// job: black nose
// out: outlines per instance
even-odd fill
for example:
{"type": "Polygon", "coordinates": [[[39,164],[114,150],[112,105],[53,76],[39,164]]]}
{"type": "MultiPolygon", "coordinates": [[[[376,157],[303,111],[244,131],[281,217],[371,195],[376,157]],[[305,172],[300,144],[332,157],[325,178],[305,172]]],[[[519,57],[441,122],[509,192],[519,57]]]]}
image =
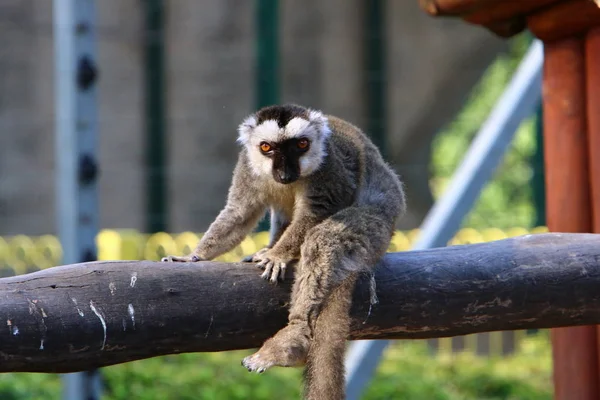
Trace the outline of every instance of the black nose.
{"type": "Polygon", "coordinates": [[[289,171],[282,170],[278,171],[277,171],[273,174],[276,181],[283,184],[286,184],[294,182],[298,178],[297,174],[291,173],[289,171]]]}
{"type": "Polygon", "coordinates": [[[293,181],[293,177],[291,175],[284,173],[280,173],[279,175],[279,179],[281,183],[289,183],[293,181]]]}

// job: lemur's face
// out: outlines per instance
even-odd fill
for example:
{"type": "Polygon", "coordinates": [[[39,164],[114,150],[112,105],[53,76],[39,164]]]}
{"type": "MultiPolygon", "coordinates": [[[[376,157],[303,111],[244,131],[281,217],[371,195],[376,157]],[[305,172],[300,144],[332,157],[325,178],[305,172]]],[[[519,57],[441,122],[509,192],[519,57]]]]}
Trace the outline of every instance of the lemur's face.
{"type": "Polygon", "coordinates": [[[255,114],[245,119],[239,128],[239,141],[246,146],[253,171],[258,175],[271,175],[275,181],[284,184],[289,184],[316,171],[322,163],[325,156],[325,142],[330,133],[326,118],[319,112],[292,105],[272,106],[261,109],[255,114]]]}

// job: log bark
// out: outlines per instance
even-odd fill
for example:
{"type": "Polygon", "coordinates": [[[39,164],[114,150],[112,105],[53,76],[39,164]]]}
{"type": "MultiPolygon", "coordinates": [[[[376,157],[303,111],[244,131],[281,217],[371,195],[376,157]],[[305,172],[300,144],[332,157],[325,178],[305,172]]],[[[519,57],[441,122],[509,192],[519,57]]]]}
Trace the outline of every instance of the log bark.
{"type": "MultiPolygon", "coordinates": [[[[206,262],[191,264],[170,264],[145,261],[115,261],[84,263],[53,268],[26,275],[0,279],[0,315],[4,318],[0,328],[0,371],[73,372],[166,354],[231,350],[257,347],[286,323],[290,282],[274,286],[261,280],[255,265],[206,262]]],[[[367,278],[357,284],[352,312],[353,319],[351,339],[396,339],[444,337],[487,331],[583,325],[600,322],[600,234],[539,234],[486,243],[410,252],[388,254],[376,270],[378,304],[370,308],[367,278]]]]}

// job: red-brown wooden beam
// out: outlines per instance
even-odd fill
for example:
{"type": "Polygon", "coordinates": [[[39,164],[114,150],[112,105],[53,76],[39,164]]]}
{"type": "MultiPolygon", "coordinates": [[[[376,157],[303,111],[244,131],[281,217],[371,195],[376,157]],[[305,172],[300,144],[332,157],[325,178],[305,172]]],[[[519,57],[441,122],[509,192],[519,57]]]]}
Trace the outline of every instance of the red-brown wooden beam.
{"type": "MultiPolygon", "coordinates": [[[[592,228],[588,164],[588,146],[586,134],[586,93],[584,40],[571,38],[545,44],[545,58],[543,88],[544,126],[544,144],[546,179],[547,221],[550,231],[573,232],[590,232],[592,228]]],[[[553,349],[555,400],[598,400],[600,396],[597,349],[598,345],[595,325],[585,327],[552,329],[551,335],[553,349]]]]}
{"type": "Polygon", "coordinates": [[[477,10],[498,2],[502,2],[502,0],[419,0],[419,3],[422,9],[432,16],[459,15],[477,10]]]}
{"type": "Polygon", "coordinates": [[[542,40],[547,42],[584,34],[590,29],[594,27],[600,26],[600,9],[595,3],[590,0],[572,0],[570,1],[564,1],[547,8],[543,8],[527,17],[527,24],[530,31],[537,37],[542,40]]]}
{"type": "Polygon", "coordinates": [[[509,38],[523,31],[526,27],[526,21],[525,17],[521,16],[517,16],[506,20],[491,22],[483,26],[498,36],[505,38],[509,38]]]}
{"type": "Polygon", "coordinates": [[[527,1],[506,1],[493,3],[485,7],[469,13],[463,16],[463,19],[468,22],[479,25],[486,25],[514,18],[514,17],[526,15],[533,11],[538,9],[560,1],[561,0],[529,0],[527,1]]]}
{"type": "MultiPolygon", "coordinates": [[[[600,120],[600,28],[594,28],[587,33],[585,47],[586,57],[586,70],[587,80],[586,84],[587,92],[587,123],[589,158],[590,184],[591,184],[592,222],[594,232],[600,232],[600,120]]],[[[598,362],[600,365],[600,327],[598,325],[596,333],[598,350],[598,362]]]]}
{"type": "Polygon", "coordinates": [[[526,1],[514,1],[494,2],[461,16],[464,20],[470,23],[484,26],[489,30],[502,37],[510,37],[522,31],[526,28],[526,15],[533,11],[551,4],[556,3],[561,0],[530,0],[526,1]]]}
{"type": "Polygon", "coordinates": [[[511,0],[507,1],[497,0],[418,0],[421,8],[431,16],[448,16],[459,17],[470,23],[483,26],[500,36],[509,37],[521,32],[527,27],[535,36],[544,41],[552,41],[584,34],[589,30],[600,25],[600,0],[511,0]]]}

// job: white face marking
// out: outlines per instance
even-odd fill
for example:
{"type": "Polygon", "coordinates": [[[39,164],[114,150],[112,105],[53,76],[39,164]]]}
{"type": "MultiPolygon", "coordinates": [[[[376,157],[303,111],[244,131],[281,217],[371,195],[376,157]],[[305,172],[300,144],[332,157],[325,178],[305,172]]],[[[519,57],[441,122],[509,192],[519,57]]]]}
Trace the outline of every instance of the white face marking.
{"type": "Polygon", "coordinates": [[[309,127],[310,123],[309,121],[303,118],[296,117],[291,119],[285,128],[285,138],[295,138],[300,137],[304,134],[305,130],[309,127]]]}
{"type": "Polygon", "coordinates": [[[283,130],[278,125],[277,121],[271,120],[266,120],[259,125],[254,128],[253,137],[250,141],[254,142],[258,141],[259,143],[264,141],[267,142],[272,143],[281,141],[284,137],[283,134],[283,130]]]}
{"type": "Polygon", "coordinates": [[[310,126],[310,121],[300,117],[295,117],[290,120],[284,128],[279,127],[278,122],[274,120],[267,120],[258,125],[253,129],[252,136],[247,142],[259,143],[262,142],[277,143],[285,140],[302,136],[310,126]]]}

